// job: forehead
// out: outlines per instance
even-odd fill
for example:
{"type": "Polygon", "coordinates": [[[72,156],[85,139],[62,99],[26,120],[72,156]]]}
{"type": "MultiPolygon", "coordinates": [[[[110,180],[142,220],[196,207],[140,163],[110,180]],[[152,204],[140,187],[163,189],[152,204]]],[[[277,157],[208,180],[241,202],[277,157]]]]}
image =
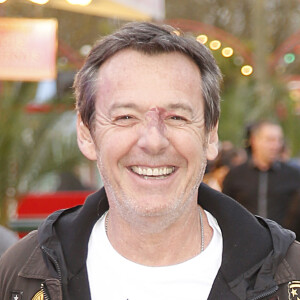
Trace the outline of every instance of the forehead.
{"type": "Polygon", "coordinates": [[[101,99],[109,97],[111,101],[115,101],[120,97],[127,97],[132,98],[139,97],[144,101],[150,100],[155,101],[155,97],[158,96],[162,99],[175,97],[201,97],[201,76],[199,68],[193,60],[185,55],[177,52],[166,53],[150,55],[146,54],[130,49],[120,51],[109,59],[100,67],[98,77],[98,92],[97,99],[101,99]]]}
{"type": "Polygon", "coordinates": [[[168,72],[177,72],[179,67],[183,71],[189,71],[197,73],[200,77],[200,71],[197,65],[191,58],[184,54],[175,51],[173,52],[166,52],[154,54],[149,54],[139,51],[132,49],[126,49],[119,51],[103,63],[100,68],[100,74],[111,74],[114,70],[118,70],[122,69],[123,71],[133,69],[137,70],[147,68],[155,68],[159,69],[159,66],[162,64],[168,68],[168,72]]]}
{"type": "Polygon", "coordinates": [[[258,129],[257,135],[261,137],[277,137],[281,138],[283,134],[281,127],[275,124],[263,124],[259,130],[258,129]]]}

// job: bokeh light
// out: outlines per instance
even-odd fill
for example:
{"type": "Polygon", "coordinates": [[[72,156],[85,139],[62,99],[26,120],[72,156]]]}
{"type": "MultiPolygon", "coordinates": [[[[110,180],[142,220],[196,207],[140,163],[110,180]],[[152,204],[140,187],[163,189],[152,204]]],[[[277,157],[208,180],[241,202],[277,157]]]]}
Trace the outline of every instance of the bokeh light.
{"type": "Polygon", "coordinates": [[[87,56],[91,50],[92,48],[92,46],[90,45],[83,45],[80,49],[80,54],[83,56],[87,56]]]}
{"type": "Polygon", "coordinates": [[[253,67],[249,65],[245,65],[241,68],[241,72],[244,76],[248,76],[252,74],[253,72],[253,67]]]}
{"type": "Polygon", "coordinates": [[[36,4],[38,4],[42,5],[47,3],[48,2],[50,1],[48,0],[29,0],[32,2],[36,4]]]}
{"type": "Polygon", "coordinates": [[[66,0],[67,2],[73,5],[78,5],[85,6],[89,5],[92,1],[93,0],[66,0]]]}
{"type": "Polygon", "coordinates": [[[208,37],[206,35],[202,34],[198,36],[197,36],[196,40],[201,43],[204,44],[208,41],[208,37]]]}
{"type": "Polygon", "coordinates": [[[222,49],[222,55],[227,58],[232,56],[233,54],[233,49],[230,47],[226,47],[222,49]]]}
{"type": "Polygon", "coordinates": [[[294,101],[300,101],[300,90],[293,90],[289,92],[289,94],[290,98],[294,101]]]}
{"type": "Polygon", "coordinates": [[[218,50],[221,46],[221,42],[218,40],[214,40],[210,42],[209,47],[213,50],[218,50]]]}
{"type": "Polygon", "coordinates": [[[291,53],[288,53],[284,55],[284,59],[285,63],[290,64],[294,62],[295,60],[295,54],[291,53]]]}

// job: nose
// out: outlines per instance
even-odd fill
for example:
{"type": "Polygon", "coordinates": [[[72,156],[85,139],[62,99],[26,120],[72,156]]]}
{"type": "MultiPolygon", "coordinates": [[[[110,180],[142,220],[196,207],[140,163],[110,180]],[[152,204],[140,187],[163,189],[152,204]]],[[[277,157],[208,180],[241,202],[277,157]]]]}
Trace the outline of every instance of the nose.
{"type": "Polygon", "coordinates": [[[169,145],[169,141],[166,135],[165,134],[165,130],[161,130],[155,126],[147,126],[142,129],[141,129],[139,138],[137,144],[144,151],[148,154],[151,155],[155,155],[163,153],[165,150],[169,145]]]}

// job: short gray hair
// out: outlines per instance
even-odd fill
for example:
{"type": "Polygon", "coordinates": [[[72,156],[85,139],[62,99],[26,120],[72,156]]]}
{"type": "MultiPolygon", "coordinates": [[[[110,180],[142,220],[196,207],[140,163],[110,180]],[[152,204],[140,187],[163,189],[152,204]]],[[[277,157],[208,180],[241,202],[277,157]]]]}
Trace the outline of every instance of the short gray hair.
{"type": "Polygon", "coordinates": [[[84,124],[91,130],[93,127],[93,122],[95,110],[95,101],[97,89],[97,77],[100,66],[109,58],[118,52],[124,49],[132,49],[148,55],[153,55],[163,53],[178,52],[188,56],[194,61],[200,70],[202,94],[204,101],[205,128],[207,132],[213,129],[216,125],[219,119],[220,113],[220,84],[222,80],[222,76],[213,56],[207,47],[197,41],[192,37],[186,36],[176,30],[172,27],[167,25],[160,25],[144,22],[133,22],[126,25],[114,33],[105,37],[96,43],[90,52],[83,66],[76,76],[74,84],[76,100],[76,107],[81,117],[84,124]]]}

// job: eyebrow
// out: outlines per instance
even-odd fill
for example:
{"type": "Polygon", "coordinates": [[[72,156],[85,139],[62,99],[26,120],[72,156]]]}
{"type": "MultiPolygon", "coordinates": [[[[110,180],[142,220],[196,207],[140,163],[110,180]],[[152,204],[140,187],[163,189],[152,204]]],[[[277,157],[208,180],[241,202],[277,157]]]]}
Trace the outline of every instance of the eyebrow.
{"type": "MultiPolygon", "coordinates": [[[[109,111],[110,113],[115,110],[127,108],[136,110],[138,111],[142,109],[137,105],[138,104],[128,102],[130,103],[115,103],[110,107],[109,111]]],[[[181,110],[186,111],[191,114],[193,114],[193,110],[191,106],[185,103],[172,103],[166,106],[166,110],[181,110]]]]}
{"type": "Polygon", "coordinates": [[[138,106],[136,104],[132,103],[114,103],[109,109],[109,113],[110,113],[115,110],[120,109],[128,108],[138,110],[138,106]]]}
{"type": "Polygon", "coordinates": [[[193,110],[191,106],[187,104],[183,103],[172,103],[167,106],[167,109],[176,110],[180,109],[181,110],[186,111],[191,114],[193,114],[193,110]]]}

